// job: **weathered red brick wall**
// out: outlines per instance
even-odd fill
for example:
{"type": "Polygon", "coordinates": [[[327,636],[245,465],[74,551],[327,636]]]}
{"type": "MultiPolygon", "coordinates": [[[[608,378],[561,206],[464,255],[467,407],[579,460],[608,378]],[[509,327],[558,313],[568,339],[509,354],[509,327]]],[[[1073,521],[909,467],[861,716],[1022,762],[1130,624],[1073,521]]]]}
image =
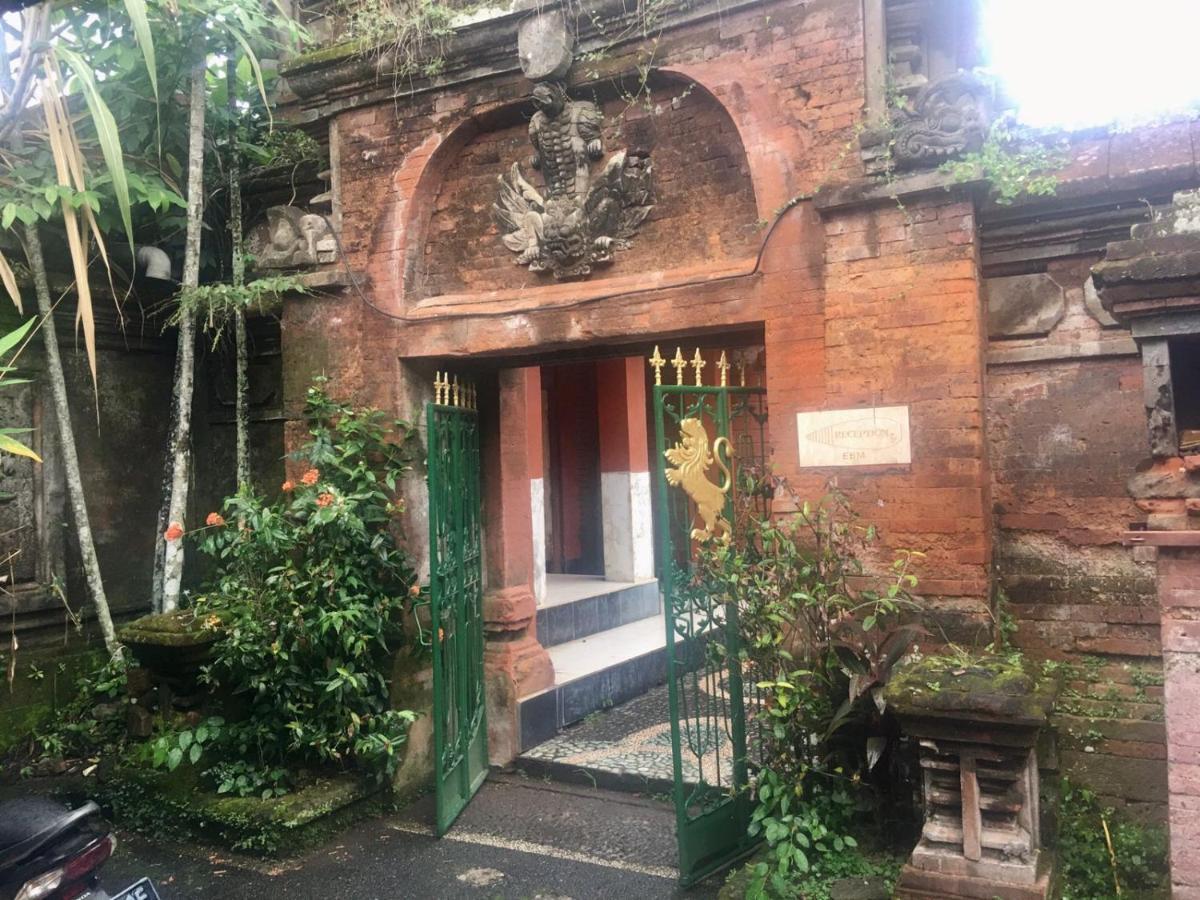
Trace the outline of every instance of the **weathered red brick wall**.
{"type": "Polygon", "coordinates": [[[1146,452],[1140,359],[1117,343],[1128,337],[1124,328],[1104,328],[1086,308],[1084,285],[1095,256],[1052,261],[1045,270],[1063,291],[1066,312],[1047,335],[991,340],[987,406],[996,536],[996,581],[1002,612],[1016,621],[1015,643],[1036,657],[1055,661],[1063,666],[1064,686],[1057,717],[1060,769],[1097,790],[1110,803],[1149,817],[1161,817],[1166,794],[1161,659],[1152,549],[1123,547],[1120,533],[1141,515],[1124,484],[1146,452]],[[1079,352],[1093,352],[1103,342],[1104,354],[1079,358],[1079,352]]]}
{"type": "MultiPolygon", "coordinates": [[[[585,89],[576,93],[582,99],[595,99],[605,115],[604,142],[609,152],[624,148],[640,157],[649,155],[654,168],[655,205],[630,249],[619,253],[614,269],[629,272],[743,259],[756,253],[761,233],[748,164],[736,127],[718,100],[676,76],[633,101],[629,93],[637,85],[627,86],[625,94],[605,98],[585,89]]],[[[529,109],[517,107],[507,110],[511,123],[476,135],[453,160],[437,194],[425,244],[411,282],[410,294],[417,297],[507,288],[532,287],[553,282],[550,274],[536,275],[515,264],[515,255],[504,246],[492,215],[498,174],[519,161],[525,177],[537,182],[538,176],[528,163],[531,153],[528,130],[529,109]]]]}
{"type": "Polygon", "coordinates": [[[768,366],[772,399],[772,433],[778,462],[807,496],[819,496],[823,480],[835,475],[839,487],[853,497],[866,520],[881,526],[884,554],[907,548],[926,554],[916,569],[920,587],[948,640],[975,640],[985,628],[989,553],[988,489],[983,421],[982,327],[973,203],[944,194],[901,206],[892,201],[871,209],[827,212],[825,226],[825,286],[823,307],[814,309],[809,320],[794,320],[779,330],[768,327],[768,366]],[[803,409],[909,405],[913,462],[909,466],[797,471],[795,412],[803,409]],[[793,356],[773,354],[773,337],[807,329],[818,344],[793,356]]]}
{"type": "MultiPolygon", "coordinates": [[[[1145,447],[1136,359],[1110,345],[1089,356],[1078,348],[1128,336],[1100,326],[1084,308],[1083,283],[1090,260],[1079,256],[1044,264],[1067,292],[1067,311],[1048,335],[988,341],[976,206],[964,193],[938,191],[894,202],[797,203],[779,222],[757,263],[761,226],[793,200],[862,175],[856,143],[865,97],[861,4],[855,0],[765,2],[667,30],[655,48],[657,115],[632,110],[623,134],[610,136],[608,150],[651,142],[660,204],[632,249],[585,281],[557,284],[515,266],[490,223],[496,176],[529,155],[524,123],[529,82],[508,72],[339,112],[336,116],[344,247],[369,304],[354,291],[289,303],[284,314],[285,347],[296,348],[284,372],[292,414],[312,373],[334,375],[336,389],[411,416],[436,368],[512,367],[575,354],[629,354],[659,342],[665,350],[736,331],[730,345],[764,334],[774,463],[806,497],[819,497],[831,475],[882,533],[881,559],[902,548],[923,551],[919,587],[946,639],[966,642],[990,636],[989,592],[993,573],[1009,597],[1022,647],[1072,664],[1061,739],[1062,761],[1111,798],[1149,811],[1165,799],[1158,643],[1148,607],[1153,591],[1149,559],[1120,547],[1116,533],[1139,515],[1123,487],[1145,447]],[[800,411],[893,404],[911,407],[913,463],[873,469],[799,470],[795,414],[800,411]]],[[[1186,125],[1152,137],[1120,135],[1082,143],[1061,200],[1197,175],[1194,142],[1186,125]]],[[[572,72],[574,96],[602,95],[607,76],[627,76],[643,59],[632,44],[572,72]]]]}
{"type": "MultiPolygon", "coordinates": [[[[663,205],[661,223],[651,222],[632,250],[585,282],[556,285],[517,269],[499,246],[489,217],[496,175],[529,153],[519,116],[529,83],[509,75],[339,115],[343,239],[353,266],[369,274],[372,301],[399,319],[362,308],[361,338],[343,367],[346,386],[384,399],[403,369],[465,357],[514,357],[580,347],[652,342],[719,328],[764,328],[776,466],[814,498],[835,473],[867,517],[885,530],[884,552],[907,547],[928,554],[919,574],[953,639],[973,638],[986,618],[989,525],[982,411],[982,342],[973,205],[944,192],[913,203],[816,212],[806,202],[783,217],[755,270],[754,249],[762,231],[743,241],[745,225],[771,220],[791,198],[862,174],[854,139],[864,104],[863,40],[860,3],[827,1],[767,3],[668,31],[656,49],[655,64],[674,81],[698,85],[672,112],[644,120],[659,131],[653,156],[663,205]],[[914,464],[889,471],[797,471],[796,411],[891,403],[912,405],[914,464]],[[692,139],[676,140],[671,124],[690,115],[709,139],[689,158],[692,139]],[[450,264],[464,241],[473,258],[450,264]],[[442,305],[434,289],[460,292],[442,305]],[[723,175],[697,164],[709,155],[723,175]],[[513,291],[514,276],[529,287],[513,291]]],[[[617,73],[637,62],[620,50],[602,65],[617,73]]],[[[333,313],[332,306],[309,319],[306,327],[319,328],[333,313]]],[[[628,133],[611,141],[609,149],[638,142],[628,133]]],[[[594,68],[576,66],[578,78],[594,68]]]]}
{"type": "MultiPolygon", "coordinates": [[[[771,319],[783,358],[813,336],[792,327],[799,312],[819,310],[821,237],[807,208],[792,211],[776,230],[758,273],[753,273],[753,240],[737,263],[705,260],[674,268],[670,254],[659,254],[633,267],[618,263],[588,281],[503,292],[477,292],[444,309],[431,297],[416,304],[404,289],[427,245],[427,223],[436,217],[435,202],[450,164],[504,109],[524,109],[530,83],[515,73],[502,75],[336,114],[343,219],[342,246],[368,300],[392,318],[364,304],[355,291],[290,303],[284,314],[285,345],[306,350],[289,358],[286,374],[289,411],[295,413],[310,375],[326,371],[340,389],[391,407],[418,396],[406,385],[458,357],[530,354],[586,344],[597,345],[670,338],[717,326],[759,326],[771,319]]],[[[668,76],[699,84],[680,107],[703,106],[706,92],[720,102],[737,131],[754,193],[755,219],[769,220],[792,197],[858,172],[857,154],[847,151],[864,98],[860,9],[857,3],[826,0],[814,3],[768,3],[666,32],[656,48],[655,65],[668,76]]],[[[741,220],[747,197],[730,195],[688,209],[710,226],[704,242],[734,256],[740,251],[726,224],[729,209],[741,220]]],[[[575,67],[575,78],[632,72],[640,60],[640,47],[618,47],[604,62],[575,67]]],[[[674,182],[688,182],[690,164],[656,158],[657,177],[670,199],[674,182]]],[[[494,189],[477,197],[479,218],[489,217],[494,189]]],[[[495,174],[529,154],[527,145],[513,159],[497,160],[495,174]]],[[[812,393],[796,396],[797,404],[812,400],[812,393]]]]}
{"type": "Polygon", "coordinates": [[[1169,807],[1171,838],[1172,897],[1178,900],[1197,900],[1200,896],[1200,552],[1194,548],[1161,548],[1158,562],[1159,598],[1162,616],[1162,636],[1165,660],[1169,775],[1169,807]]]}

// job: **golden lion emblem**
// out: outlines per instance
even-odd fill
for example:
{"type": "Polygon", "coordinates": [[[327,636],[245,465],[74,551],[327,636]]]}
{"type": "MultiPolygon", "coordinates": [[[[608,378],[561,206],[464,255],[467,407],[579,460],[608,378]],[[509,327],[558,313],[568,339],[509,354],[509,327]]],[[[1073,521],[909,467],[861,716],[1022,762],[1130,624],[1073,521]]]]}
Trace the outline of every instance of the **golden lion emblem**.
{"type": "Polygon", "coordinates": [[[723,542],[729,543],[732,529],[723,514],[727,494],[732,481],[729,469],[717,453],[723,443],[727,454],[733,454],[727,437],[717,437],[710,452],[708,435],[700,419],[688,417],[680,421],[681,439],[673,448],[664,451],[665,458],[676,468],[666,468],[665,475],[670,486],[681,486],[696,505],[705,527],[691,529],[691,539],[702,541],[715,537],[723,542]],[[725,483],[719,485],[709,480],[706,473],[715,461],[723,474],[725,483]]]}

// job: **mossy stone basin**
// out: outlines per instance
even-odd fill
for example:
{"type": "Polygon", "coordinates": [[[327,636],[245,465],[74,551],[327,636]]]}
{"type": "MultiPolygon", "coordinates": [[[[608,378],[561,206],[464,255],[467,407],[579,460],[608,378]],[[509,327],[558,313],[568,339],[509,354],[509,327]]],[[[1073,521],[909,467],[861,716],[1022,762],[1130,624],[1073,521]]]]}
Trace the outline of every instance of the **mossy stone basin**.
{"type": "Polygon", "coordinates": [[[177,610],[169,613],[152,614],[141,617],[123,628],[118,636],[140,665],[157,674],[170,677],[183,677],[198,674],[200,667],[211,659],[213,648],[220,635],[219,628],[198,619],[191,610],[177,610]]]}

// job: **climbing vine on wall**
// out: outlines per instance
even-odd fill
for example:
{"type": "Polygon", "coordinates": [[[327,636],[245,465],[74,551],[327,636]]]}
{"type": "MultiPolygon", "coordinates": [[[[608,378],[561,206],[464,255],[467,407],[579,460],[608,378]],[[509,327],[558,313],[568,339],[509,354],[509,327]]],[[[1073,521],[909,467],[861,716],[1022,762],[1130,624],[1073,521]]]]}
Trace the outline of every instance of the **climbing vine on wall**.
{"type": "Polygon", "coordinates": [[[1032,129],[1017,122],[1013,113],[1007,113],[994,122],[980,150],[965,154],[959,159],[945,164],[942,168],[958,182],[972,181],[982,177],[990,184],[993,198],[1001,205],[1009,205],[1021,198],[1054,195],[1058,185],[1057,171],[1062,169],[1068,160],[1065,142],[1054,142],[1032,129]]]}

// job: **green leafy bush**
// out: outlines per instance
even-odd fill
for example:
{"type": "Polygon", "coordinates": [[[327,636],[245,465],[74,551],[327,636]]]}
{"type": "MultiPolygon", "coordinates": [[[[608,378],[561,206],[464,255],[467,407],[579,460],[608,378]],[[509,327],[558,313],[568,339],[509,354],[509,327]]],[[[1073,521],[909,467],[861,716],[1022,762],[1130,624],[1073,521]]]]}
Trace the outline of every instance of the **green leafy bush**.
{"type": "MultiPolygon", "coordinates": [[[[727,545],[711,544],[701,550],[690,591],[736,608],[743,650],[741,665],[746,683],[756,685],[759,695],[753,704],[761,734],[751,834],[763,834],[770,852],[755,867],[752,886],[786,897],[800,880],[830,859],[854,850],[857,842],[850,834],[856,809],[880,803],[868,790],[874,772],[889,756],[896,726],[885,719],[882,691],[896,663],[908,652],[924,629],[900,623],[900,614],[913,605],[909,591],[917,584],[910,565],[919,554],[900,552],[890,562],[872,549],[876,530],[858,523],[845,497],[833,491],[814,507],[790,495],[796,515],[775,519],[750,506],[737,511],[737,540],[727,545]]],[[[742,497],[777,497],[791,493],[785,481],[768,476],[755,484],[739,485],[742,497]]],[[[720,641],[709,645],[720,653],[720,641]]]]}
{"type": "MultiPolygon", "coordinates": [[[[743,517],[738,525],[739,540],[728,545],[713,545],[703,549],[697,579],[701,589],[737,606],[747,680],[764,693],[757,707],[770,739],[766,745],[768,767],[803,772],[815,764],[852,773],[867,773],[879,764],[887,748],[882,691],[894,667],[925,631],[918,624],[901,624],[901,613],[916,606],[909,592],[918,583],[910,568],[920,553],[901,551],[889,562],[874,551],[876,529],[859,523],[844,496],[833,491],[814,506],[792,496],[797,513],[786,519],[743,517]],[[874,558],[876,571],[871,574],[866,563],[874,558]]],[[[784,481],[776,480],[771,493],[790,490],[784,481]]]]}
{"type": "Polygon", "coordinates": [[[766,896],[768,884],[774,896],[786,897],[794,895],[794,880],[821,868],[825,860],[858,848],[857,840],[849,834],[855,803],[845,783],[839,779],[831,778],[814,768],[795,779],[782,777],[771,769],[760,770],[756,787],[758,803],[752,816],[750,834],[762,834],[768,846],[767,858],[755,864],[748,897],[766,896]]]}
{"type": "Polygon", "coordinates": [[[1059,815],[1058,855],[1063,884],[1062,900],[1107,900],[1121,896],[1143,898],[1166,897],[1169,892],[1166,875],[1168,868],[1167,838],[1162,828],[1115,820],[1113,810],[1103,808],[1094,793],[1064,779],[1061,785],[1059,815]]]}
{"type": "MultiPolygon", "coordinates": [[[[275,790],[280,780],[271,774],[280,767],[309,764],[359,767],[382,775],[393,771],[413,713],[389,708],[390,656],[404,639],[403,614],[418,590],[414,571],[396,541],[396,517],[403,510],[392,499],[397,481],[410,467],[412,427],[403,422],[386,420],[382,413],[333,401],[320,381],[308,391],[306,412],[312,440],[296,455],[309,466],[296,482],[285,481],[280,499],[270,503],[247,491],[227,499],[223,515],[210,514],[202,547],[217,560],[219,573],[211,589],[196,601],[196,614],[221,632],[204,678],[243,707],[245,715],[230,716],[214,735],[223,762],[247,765],[211,768],[218,785],[237,792],[275,790]]],[[[179,734],[176,746],[195,764],[207,751],[195,752],[197,730],[186,748],[179,734]]]]}

